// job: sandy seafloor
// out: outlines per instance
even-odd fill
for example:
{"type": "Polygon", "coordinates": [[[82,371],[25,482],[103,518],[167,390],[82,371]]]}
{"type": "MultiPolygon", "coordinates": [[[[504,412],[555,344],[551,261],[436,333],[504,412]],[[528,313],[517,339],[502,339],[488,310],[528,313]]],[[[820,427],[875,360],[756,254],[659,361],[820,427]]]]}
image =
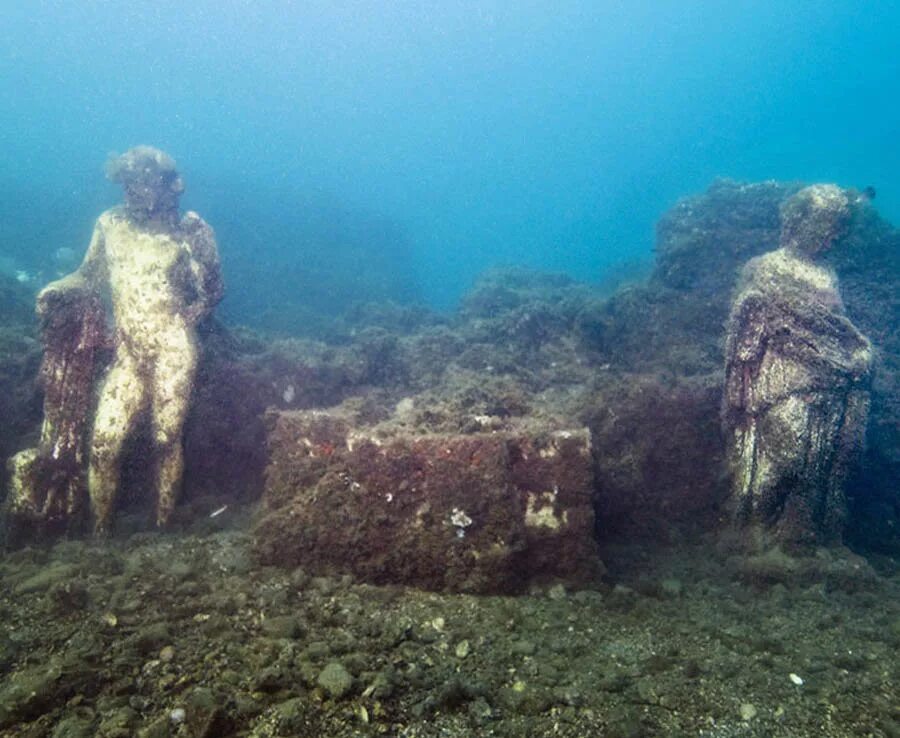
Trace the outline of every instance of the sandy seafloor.
{"type": "Polygon", "coordinates": [[[900,569],[892,559],[866,561],[847,552],[823,551],[805,562],[772,555],[747,562],[707,543],[685,543],[652,550],[640,547],[605,549],[610,571],[594,591],[567,591],[559,585],[516,597],[453,595],[356,583],[351,577],[311,577],[305,571],[258,567],[250,556],[249,511],[233,510],[180,533],[139,533],[105,542],[63,541],[49,549],[25,548],[0,559],[0,669],[0,722],[3,736],[371,736],[791,736],[900,736],[900,569]]]}

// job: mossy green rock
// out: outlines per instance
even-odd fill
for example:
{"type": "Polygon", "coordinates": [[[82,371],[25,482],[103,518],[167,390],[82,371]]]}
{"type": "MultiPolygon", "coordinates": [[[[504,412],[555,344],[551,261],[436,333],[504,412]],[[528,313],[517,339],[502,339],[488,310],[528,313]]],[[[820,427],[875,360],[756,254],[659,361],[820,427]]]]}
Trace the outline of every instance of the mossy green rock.
{"type": "Polygon", "coordinates": [[[102,718],[100,726],[97,734],[98,738],[130,738],[134,735],[138,719],[137,713],[129,707],[124,707],[113,711],[102,718]]]}
{"type": "Polygon", "coordinates": [[[77,567],[73,565],[64,563],[57,563],[43,569],[19,583],[15,588],[15,595],[23,595],[47,591],[51,586],[69,581],[77,574],[77,567]]]}
{"type": "Polygon", "coordinates": [[[93,738],[95,732],[93,727],[94,719],[92,715],[88,709],[85,714],[78,714],[66,716],[55,727],[52,734],[52,738],[93,738]]]}
{"type": "Polygon", "coordinates": [[[278,616],[265,619],[262,624],[262,630],[268,637],[283,639],[289,639],[298,638],[303,635],[304,630],[297,617],[289,616],[278,616]]]}
{"type": "Polygon", "coordinates": [[[39,716],[59,701],[58,697],[62,671],[58,665],[54,664],[50,666],[43,665],[20,671],[15,673],[7,679],[0,693],[0,728],[13,726],[19,722],[31,720],[39,716]]]}
{"type": "Polygon", "coordinates": [[[329,697],[336,700],[340,699],[347,695],[351,690],[353,686],[353,677],[341,663],[337,662],[329,662],[318,676],[317,683],[329,697]]]}
{"type": "Polygon", "coordinates": [[[170,630],[167,624],[163,622],[158,622],[140,629],[133,638],[133,644],[137,652],[145,656],[158,652],[163,647],[172,640],[170,630]]]}

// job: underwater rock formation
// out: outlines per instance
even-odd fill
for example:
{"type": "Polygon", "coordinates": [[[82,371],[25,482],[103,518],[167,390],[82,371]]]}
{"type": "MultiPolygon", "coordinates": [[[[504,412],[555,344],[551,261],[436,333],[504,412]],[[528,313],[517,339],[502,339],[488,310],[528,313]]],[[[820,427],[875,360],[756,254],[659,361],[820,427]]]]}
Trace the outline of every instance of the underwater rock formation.
{"type": "Polygon", "coordinates": [[[17,454],[8,502],[13,522],[19,510],[37,517],[66,517],[81,508],[84,435],[91,420],[87,416],[94,375],[93,358],[103,336],[101,301],[110,303],[113,321],[112,362],[101,385],[93,424],[87,485],[96,529],[109,528],[119,486],[123,446],[144,414],[149,414],[152,462],[156,464],[157,523],[164,524],[172,513],[183,473],[182,430],[192,393],[198,357],[196,326],[223,296],[216,243],[211,228],[193,211],[179,217],[178,200],[184,188],[171,157],[152,147],[138,146],[110,162],[107,175],[125,188],[125,206],[105,212],[98,220],[85,258],[76,272],[45,287],[38,299],[47,344],[45,365],[45,425],[40,448],[17,454]],[[45,461],[53,470],[52,477],[69,479],[64,495],[47,488],[45,461]],[[64,456],[65,469],[57,462],[64,456]]]}
{"type": "Polygon", "coordinates": [[[790,197],[782,206],[781,248],[748,262],[742,270],[727,329],[726,372],[723,412],[730,447],[735,513],[740,521],[757,523],[788,540],[834,540],[840,537],[846,515],[844,482],[863,449],[869,404],[869,388],[873,351],[870,341],[847,319],[834,271],[817,260],[846,230],[851,216],[850,201],[844,192],[832,185],[814,185],[790,197]]]}
{"type": "Polygon", "coordinates": [[[718,414],[721,390],[714,378],[706,375],[683,378],[677,381],[655,373],[625,373],[603,378],[586,403],[586,420],[592,432],[598,525],[604,539],[655,541],[666,541],[681,534],[693,535],[715,527],[719,516],[718,507],[725,494],[721,482],[724,448],[718,414]]]}
{"type": "MultiPolygon", "coordinates": [[[[592,429],[596,457],[598,524],[606,535],[629,540],[651,540],[713,530],[731,521],[722,508],[729,489],[725,479],[725,435],[716,426],[722,395],[725,340],[724,330],[740,269],[748,260],[778,248],[780,233],[780,205],[801,189],[798,184],[770,182],[748,184],[719,179],[707,192],[683,199],[662,217],[657,229],[656,264],[647,282],[625,285],[609,298],[584,302],[575,326],[566,330],[580,341],[579,361],[595,367],[595,376],[581,416],[592,429]]],[[[865,458],[846,484],[850,520],[844,537],[863,547],[900,551],[900,498],[896,493],[900,461],[900,233],[880,217],[870,203],[860,198],[853,206],[849,230],[838,247],[821,256],[839,275],[847,316],[875,345],[871,401],[865,458]]]]}
{"type": "Polygon", "coordinates": [[[414,585],[430,589],[486,593],[521,591],[528,583],[559,578],[575,585],[592,583],[601,570],[594,539],[593,491],[588,430],[523,429],[509,432],[380,436],[375,430],[362,430],[336,412],[271,412],[270,455],[264,501],[266,511],[255,533],[257,552],[263,562],[288,566],[302,564],[307,571],[353,573],[365,581],[414,585]]]}
{"type": "MultiPolygon", "coordinates": [[[[255,374],[275,378],[278,396],[269,403],[291,408],[279,395],[291,396],[294,407],[324,408],[355,396],[375,421],[391,413],[392,404],[405,394],[416,397],[409,435],[477,433],[479,413],[496,417],[505,432],[519,422],[543,421],[556,428],[590,426],[598,524],[602,539],[657,541],[710,532],[731,524],[723,509],[728,494],[726,438],[720,422],[726,323],[739,271],[748,260],[778,248],[781,205],[801,187],[773,182],[746,184],[721,180],[703,194],[684,199],[660,219],[656,264],[648,280],[623,285],[611,295],[564,277],[517,270],[492,272],[479,281],[454,322],[407,327],[383,325],[391,340],[391,377],[369,372],[357,341],[317,351],[315,366],[303,366],[311,348],[298,345],[295,359],[283,353],[260,359],[255,374]]],[[[897,233],[869,205],[856,206],[844,247],[824,255],[839,273],[849,316],[877,345],[868,451],[864,463],[865,478],[847,480],[852,516],[858,516],[862,504],[883,514],[870,516],[865,544],[890,548],[896,537],[889,479],[896,479],[900,450],[896,429],[900,407],[896,367],[900,358],[900,316],[895,295],[900,269],[897,233]]]]}
{"type": "MultiPolygon", "coordinates": [[[[6,460],[24,445],[33,445],[39,436],[41,398],[33,380],[38,374],[41,358],[34,307],[34,296],[31,290],[18,283],[15,279],[0,273],[0,313],[3,317],[0,323],[0,460],[6,460]]],[[[0,490],[5,490],[8,470],[5,463],[0,463],[0,490]]]]}
{"type": "MultiPolygon", "coordinates": [[[[514,436],[524,427],[554,429],[590,427],[597,524],[601,540],[656,541],[715,532],[732,524],[723,506],[729,492],[725,440],[720,415],[725,363],[725,327],[740,269],[748,260],[779,248],[781,204],[801,189],[799,185],[770,182],[750,184],[719,180],[704,193],[681,200],[659,221],[655,264],[649,278],[633,279],[612,292],[563,277],[523,270],[495,271],[480,280],[455,316],[438,316],[416,309],[370,305],[311,330],[325,340],[272,340],[207,320],[200,331],[203,349],[186,426],[184,492],[173,524],[190,523],[227,503],[256,498],[263,492],[263,470],[273,452],[266,449],[265,409],[334,411],[334,406],[352,404],[358,415],[344,421],[363,433],[389,418],[404,397],[415,401],[400,435],[406,438],[462,437],[490,430],[514,436]],[[490,428],[482,426],[482,416],[491,416],[490,428]]],[[[841,246],[821,256],[838,274],[848,317],[876,346],[866,450],[860,472],[846,481],[849,517],[845,538],[884,551],[900,551],[900,501],[895,493],[900,464],[900,236],[868,203],[859,203],[841,246]]],[[[30,383],[38,362],[30,358],[27,363],[0,362],[0,387],[13,387],[0,401],[13,409],[20,431],[5,447],[11,450],[35,444],[38,432],[30,383]]],[[[291,507],[267,502],[268,525],[290,528],[289,519],[274,523],[276,513],[291,507]]],[[[137,497],[123,499],[125,509],[153,495],[130,483],[137,497]]],[[[320,481],[316,476],[304,488],[314,489],[320,481]]]]}

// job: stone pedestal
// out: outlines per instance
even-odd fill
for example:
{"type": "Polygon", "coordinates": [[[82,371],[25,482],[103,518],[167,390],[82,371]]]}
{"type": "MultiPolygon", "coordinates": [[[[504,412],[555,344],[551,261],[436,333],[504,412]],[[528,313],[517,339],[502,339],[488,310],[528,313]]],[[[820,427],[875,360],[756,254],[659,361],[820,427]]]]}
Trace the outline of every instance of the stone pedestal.
{"type": "Polygon", "coordinates": [[[575,586],[592,584],[602,571],[594,539],[593,484],[589,430],[528,430],[458,435],[388,435],[356,430],[340,416],[314,411],[272,412],[268,416],[270,459],[266,474],[265,511],[256,531],[257,552],[264,562],[286,566],[301,565],[311,572],[351,573],[368,582],[413,585],[435,590],[477,592],[517,592],[531,583],[558,579],[575,586]]]}

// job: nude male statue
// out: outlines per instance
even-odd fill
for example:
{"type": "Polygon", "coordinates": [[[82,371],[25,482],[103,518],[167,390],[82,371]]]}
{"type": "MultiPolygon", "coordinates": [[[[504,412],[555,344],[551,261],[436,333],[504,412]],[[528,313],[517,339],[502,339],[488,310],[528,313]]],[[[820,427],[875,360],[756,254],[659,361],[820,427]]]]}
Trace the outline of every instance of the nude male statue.
{"type": "Polygon", "coordinates": [[[98,318],[89,316],[95,305],[108,305],[113,323],[113,360],[101,383],[90,439],[87,488],[96,531],[109,529],[119,486],[123,447],[143,413],[148,412],[155,447],[157,524],[168,522],[177,498],[183,470],[182,431],[193,387],[198,358],[196,325],[220,301],[223,291],[217,248],[212,229],[194,212],[179,215],[178,202],[184,188],[171,157],[152,147],[138,146],[109,162],[107,176],[124,187],[125,205],[103,213],[98,219],[84,261],[75,272],[46,286],[38,296],[38,312],[44,325],[47,347],[42,375],[45,385],[45,419],[40,448],[19,453],[12,461],[11,510],[28,512],[32,517],[72,515],[80,505],[77,478],[83,450],[81,437],[89,424],[84,417],[89,402],[93,355],[98,343],[98,318]],[[70,478],[62,493],[58,483],[48,484],[48,479],[70,478]],[[54,324],[69,324],[69,329],[52,331],[54,324]],[[69,459],[63,470],[57,462],[69,459]]]}

